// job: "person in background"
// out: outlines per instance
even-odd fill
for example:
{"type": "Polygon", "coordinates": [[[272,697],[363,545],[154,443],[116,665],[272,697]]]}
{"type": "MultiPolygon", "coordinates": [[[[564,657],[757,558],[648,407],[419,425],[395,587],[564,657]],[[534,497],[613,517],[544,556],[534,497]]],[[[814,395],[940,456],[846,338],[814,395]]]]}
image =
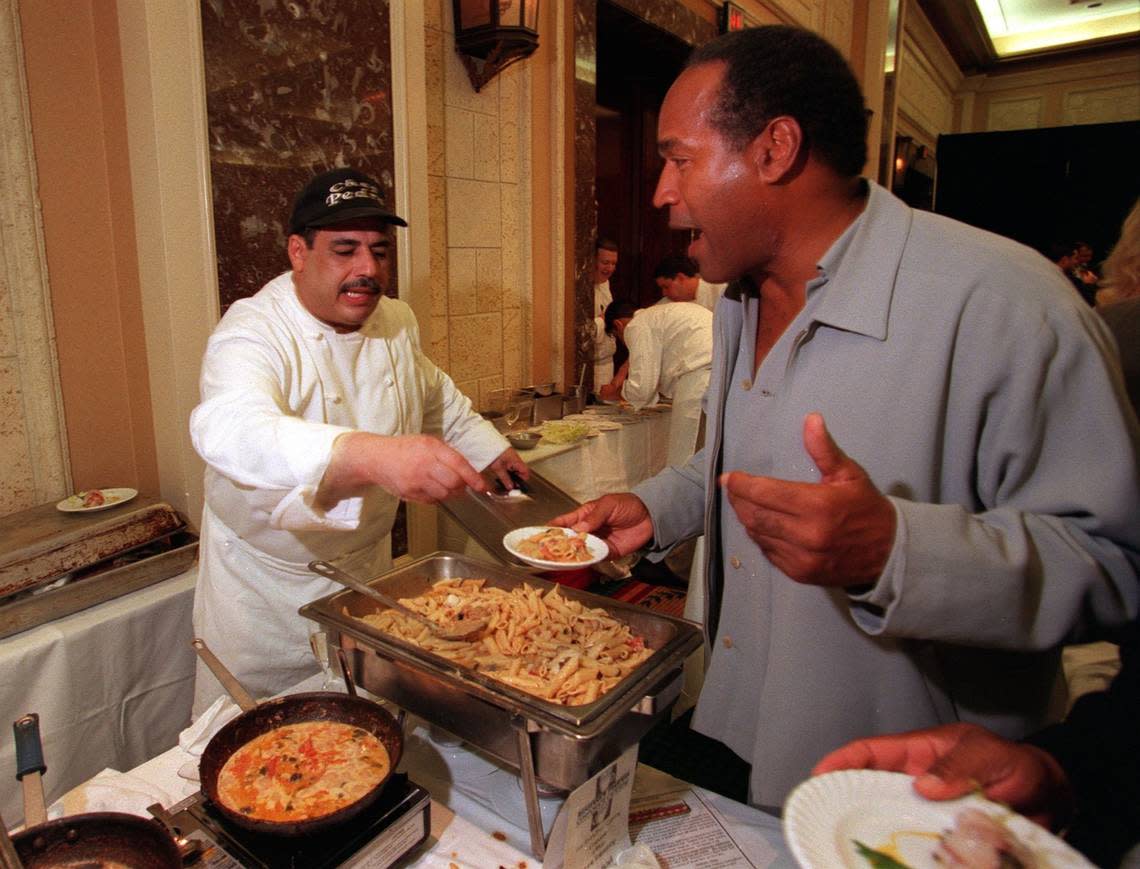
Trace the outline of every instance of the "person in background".
{"type": "Polygon", "coordinates": [[[1092,267],[1094,252],[1090,244],[1084,241],[1078,240],[1074,242],[1075,256],[1075,263],[1073,267],[1073,272],[1084,284],[1096,286],[1099,282],[1100,278],[1092,267]]]}
{"type": "Polygon", "coordinates": [[[1068,241],[1055,241],[1049,245],[1049,257],[1065,276],[1079,296],[1090,306],[1095,305],[1096,277],[1090,272],[1081,272],[1077,243],[1068,241]]]}
{"type": "Polygon", "coordinates": [[[656,267],[654,273],[655,282],[662,293],[663,300],[674,301],[691,301],[701,305],[711,312],[715,310],[716,305],[727,285],[723,283],[711,284],[701,279],[696,261],[685,255],[672,254],[663,258],[656,267]]]}
{"type": "Polygon", "coordinates": [[[1042,726],[1054,712],[1060,647],[1076,633],[1125,624],[1140,610],[1140,490],[1140,433],[1125,400],[1111,336],[1048,260],[1015,242],[907,205],[859,174],[867,159],[865,106],[856,79],[840,53],[816,34],[790,26],[762,26],[724,35],[696,49],[663,101],[657,143],[664,162],[653,203],[669,209],[670,228],[694,232],[689,250],[707,281],[732,281],[716,311],[705,447],[682,467],[671,467],[626,493],[607,495],[553,521],[604,536],[615,556],[646,548],[653,559],[703,530],[707,674],[691,727],[726,746],[744,762],[750,803],[774,809],[824,754],[854,738],[963,720],[1015,739],[1042,726]]]}
{"type": "Polygon", "coordinates": [[[605,313],[606,329],[626,345],[630,355],[613,381],[601,387],[599,394],[605,400],[625,400],[636,410],[657,404],[660,395],[672,401],[668,441],[667,464],[683,464],[697,451],[702,427],[702,400],[709,381],[712,344],[712,314],[705,308],[692,302],[658,305],[638,310],[629,302],[620,301],[609,304],[605,313]]]}
{"type": "MultiPolygon", "coordinates": [[[[391,227],[407,224],[386,207],[379,182],[353,169],[338,169],[317,176],[299,193],[289,221],[287,251],[291,269],[270,281],[256,295],[233,303],[210,337],[202,365],[200,402],[189,419],[192,442],[207,466],[193,622],[195,631],[255,698],[279,692],[318,670],[307,640],[312,625],[296,612],[300,606],[340,587],[306,569],[312,559],[329,561],[358,576],[373,577],[390,567],[390,532],[400,499],[434,503],[469,487],[482,492],[488,487],[479,471],[488,466],[509,487],[509,470],[527,477],[526,466],[492,425],[479,416],[449,378],[422,353],[416,321],[407,303],[383,296],[388,286],[391,227]]],[[[213,676],[199,664],[193,714],[199,715],[223,691],[213,676]]]]}
{"type": "Polygon", "coordinates": [[[1116,338],[1129,397],[1136,414],[1140,417],[1140,200],[1138,198],[1123,222],[1120,237],[1102,266],[1103,279],[1096,296],[1096,310],[1106,322],[1116,338]]]}
{"type": "Polygon", "coordinates": [[[610,382],[614,376],[614,358],[617,347],[616,339],[605,331],[604,313],[606,308],[613,300],[609,281],[616,268],[618,260],[618,251],[616,243],[608,239],[597,239],[595,246],[594,289],[594,389],[596,393],[602,385],[610,382]]]}
{"type": "Polygon", "coordinates": [[[921,796],[936,800],[953,799],[981,789],[986,797],[1008,806],[1050,829],[1064,832],[1066,840],[1100,866],[1140,865],[1140,669],[1140,625],[1133,622],[1120,638],[1123,666],[1107,690],[1081,696],[1063,722],[1044,729],[1021,742],[1012,742],[976,725],[959,723],[918,731],[862,739],[842,747],[822,758],[812,771],[816,775],[843,769],[874,769],[901,772],[915,776],[914,787],[921,796]],[[1137,862],[1121,863],[1129,849],[1137,862]]]}

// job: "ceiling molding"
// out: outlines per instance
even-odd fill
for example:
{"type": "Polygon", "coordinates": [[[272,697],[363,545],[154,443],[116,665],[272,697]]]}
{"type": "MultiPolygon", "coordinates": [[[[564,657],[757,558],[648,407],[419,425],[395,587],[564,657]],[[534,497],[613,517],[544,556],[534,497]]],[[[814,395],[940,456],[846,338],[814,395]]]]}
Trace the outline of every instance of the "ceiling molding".
{"type": "Polygon", "coordinates": [[[975,2],[971,0],[916,0],[965,76],[983,73],[1006,72],[1031,68],[1046,63],[1055,63],[1058,59],[1073,60],[1085,60],[1126,47],[1140,47],[1140,35],[1134,33],[1060,46],[999,58],[975,2]]]}

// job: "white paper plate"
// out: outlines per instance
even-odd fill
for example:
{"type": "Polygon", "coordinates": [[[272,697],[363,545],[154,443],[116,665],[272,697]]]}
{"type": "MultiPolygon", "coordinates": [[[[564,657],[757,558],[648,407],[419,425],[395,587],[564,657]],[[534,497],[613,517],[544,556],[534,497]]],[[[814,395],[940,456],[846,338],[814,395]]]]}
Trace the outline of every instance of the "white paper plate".
{"type": "Polygon", "coordinates": [[[56,504],[57,509],[63,512],[95,512],[119,506],[129,501],[138,495],[138,491],[132,488],[107,488],[95,490],[85,490],[62,500],[56,504]],[[105,499],[104,503],[96,506],[83,506],[83,497],[90,491],[99,491],[105,499]]]}
{"type": "Polygon", "coordinates": [[[855,839],[878,851],[895,844],[895,856],[912,869],[941,869],[933,857],[937,834],[953,828],[958,814],[965,808],[978,808],[995,817],[1039,860],[1040,867],[1093,867],[1082,855],[1043,828],[1006,807],[974,794],[952,801],[927,801],[913,791],[913,777],[900,773],[866,770],[844,770],[807,779],[792,791],[784,807],[783,824],[786,841],[800,865],[806,869],[870,869],[870,862],[856,851],[855,839]]]}
{"type": "Polygon", "coordinates": [[[608,557],[608,545],[598,537],[587,534],[586,545],[592,556],[591,560],[570,563],[550,561],[534,558],[518,551],[517,547],[520,542],[545,530],[555,530],[563,532],[567,536],[574,536],[576,532],[567,529],[544,526],[530,526],[516,529],[506,534],[503,539],[503,545],[515,557],[528,564],[548,570],[572,570],[593,565],[608,557]]]}

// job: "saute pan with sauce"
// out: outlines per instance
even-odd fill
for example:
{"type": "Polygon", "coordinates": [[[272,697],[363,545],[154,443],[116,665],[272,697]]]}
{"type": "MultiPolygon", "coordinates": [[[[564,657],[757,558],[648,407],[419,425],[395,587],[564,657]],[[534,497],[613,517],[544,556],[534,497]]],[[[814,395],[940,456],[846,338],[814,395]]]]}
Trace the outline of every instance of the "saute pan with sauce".
{"type": "Polygon", "coordinates": [[[202,791],[222,817],[247,830],[283,836],[297,836],[332,828],[358,815],[376,803],[402,754],[402,733],[392,716],[378,704],[359,696],[327,692],[309,692],[262,701],[226,724],[210,739],[200,759],[199,770],[202,791]],[[332,764],[340,770],[335,776],[328,772],[332,764]]]}

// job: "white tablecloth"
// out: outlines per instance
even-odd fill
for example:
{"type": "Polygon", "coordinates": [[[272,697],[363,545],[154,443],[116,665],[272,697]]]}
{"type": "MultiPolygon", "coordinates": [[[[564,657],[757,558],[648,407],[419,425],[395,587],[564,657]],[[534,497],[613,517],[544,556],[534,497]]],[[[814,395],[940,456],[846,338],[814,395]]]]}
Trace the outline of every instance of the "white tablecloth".
{"type": "MultiPolygon", "coordinates": [[[[668,433],[671,411],[663,409],[633,418],[618,429],[601,431],[597,435],[571,445],[548,445],[543,443],[533,450],[521,452],[520,456],[539,473],[581,503],[608,493],[626,491],[664,468],[668,450],[668,433]]],[[[601,426],[612,423],[613,417],[600,415],[596,418],[601,426]]]]}
{"type": "MultiPolygon", "coordinates": [[[[476,867],[538,865],[529,853],[530,841],[519,776],[462,744],[453,744],[443,733],[412,719],[400,768],[433,796],[431,840],[401,866],[420,867],[476,867]]],[[[716,813],[718,822],[732,835],[746,856],[738,861],[716,865],[774,869],[790,869],[796,865],[785,845],[779,819],[699,788],[693,788],[716,813]]],[[[155,796],[169,806],[198,791],[198,783],[178,773],[189,774],[196,768],[197,758],[177,745],[127,773],[131,789],[150,785],[155,796]]],[[[115,778],[105,774],[99,783],[76,788],[62,803],[67,814],[111,808],[108,804],[84,805],[85,793],[97,787],[101,800],[108,800],[108,786],[115,778]]],[[[684,784],[657,771],[639,764],[634,794],[669,792],[684,784]]],[[[560,805],[558,800],[543,800],[541,806],[544,824],[548,832],[560,805]]],[[[320,687],[321,675],[301,682],[294,690],[314,690],[320,687]]],[[[697,869],[701,862],[671,864],[671,869],[697,869]]]]}
{"type": "Polygon", "coordinates": [[[21,790],[15,778],[15,754],[11,723],[27,712],[38,712],[47,770],[43,778],[48,802],[107,767],[127,770],[175,744],[179,732],[188,724],[192,699],[195,655],[191,646],[191,613],[197,566],[180,575],[0,641],[0,763],[0,812],[11,827],[23,821],[21,790]]]}

